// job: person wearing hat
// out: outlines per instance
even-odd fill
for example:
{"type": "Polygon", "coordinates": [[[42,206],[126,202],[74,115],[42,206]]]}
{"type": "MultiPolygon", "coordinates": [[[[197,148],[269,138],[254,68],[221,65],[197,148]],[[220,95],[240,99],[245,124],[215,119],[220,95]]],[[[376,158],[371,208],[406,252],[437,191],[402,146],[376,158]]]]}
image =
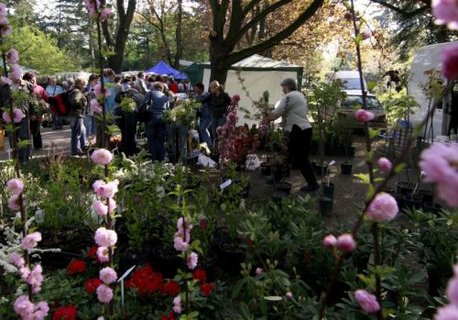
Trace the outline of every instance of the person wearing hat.
{"type": "Polygon", "coordinates": [[[284,96],[275,104],[275,108],[267,119],[272,121],[282,116],[282,126],[288,142],[288,156],[290,161],[298,165],[300,170],[306,181],[307,185],[301,188],[301,191],[310,192],[317,190],[319,187],[311,164],[308,158],[309,154],[310,146],[312,135],[312,127],[307,117],[308,107],[305,97],[301,92],[297,90],[297,85],[295,79],[287,78],[280,82],[284,96]]]}

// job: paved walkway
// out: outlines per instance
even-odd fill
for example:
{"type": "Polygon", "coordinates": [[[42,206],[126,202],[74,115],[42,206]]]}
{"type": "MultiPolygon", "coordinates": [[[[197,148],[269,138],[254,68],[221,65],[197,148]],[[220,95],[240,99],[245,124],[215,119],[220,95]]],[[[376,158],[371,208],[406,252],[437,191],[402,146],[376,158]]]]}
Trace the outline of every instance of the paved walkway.
{"type": "MultiPolygon", "coordinates": [[[[32,150],[32,157],[39,157],[53,153],[61,153],[70,154],[70,126],[66,125],[60,130],[52,130],[52,128],[42,128],[41,132],[43,143],[43,148],[39,150],[32,150]]],[[[11,150],[8,139],[9,138],[5,137],[4,150],[0,151],[0,160],[8,160],[11,156],[11,150]]]]}

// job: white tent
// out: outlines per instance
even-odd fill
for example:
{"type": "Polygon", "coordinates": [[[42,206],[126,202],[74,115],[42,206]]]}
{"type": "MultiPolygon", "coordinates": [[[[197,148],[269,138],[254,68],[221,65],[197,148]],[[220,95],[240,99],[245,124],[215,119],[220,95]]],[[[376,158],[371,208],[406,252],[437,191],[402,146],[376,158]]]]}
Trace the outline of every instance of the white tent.
{"type": "MultiPolygon", "coordinates": [[[[426,85],[428,81],[428,76],[425,72],[433,70],[440,71],[441,65],[441,50],[446,47],[458,44],[458,40],[454,42],[450,42],[424,46],[417,51],[411,65],[410,74],[408,80],[408,94],[412,96],[418,104],[420,108],[414,108],[413,113],[410,118],[411,122],[415,124],[421,122],[427,114],[432,104],[426,96],[423,89],[426,85]]],[[[448,115],[442,107],[441,109],[436,109],[434,115],[432,125],[430,121],[426,132],[432,132],[432,137],[445,134],[448,127],[448,115]]],[[[430,138],[428,133],[426,138],[430,138]]],[[[446,83],[445,78],[443,83],[446,83]]]]}
{"type": "MultiPolygon", "coordinates": [[[[231,96],[238,94],[240,98],[239,106],[249,110],[253,113],[257,113],[251,101],[259,101],[265,91],[269,91],[269,104],[274,104],[282,95],[280,83],[283,79],[288,78],[296,79],[299,86],[301,85],[303,68],[297,65],[293,65],[282,61],[278,61],[255,54],[233,65],[228,72],[227,79],[225,85],[225,91],[231,96]],[[239,80],[243,78],[243,83],[239,80]],[[242,89],[244,85],[247,89],[242,89]],[[247,98],[247,90],[249,94],[247,98]]],[[[202,82],[207,89],[210,78],[211,68],[209,64],[203,64],[203,75],[202,82]]],[[[238,111],[239,124],[247,123],[248,125],[257,124],[258,120],[245,119],[245,112],[238,111]]]]}

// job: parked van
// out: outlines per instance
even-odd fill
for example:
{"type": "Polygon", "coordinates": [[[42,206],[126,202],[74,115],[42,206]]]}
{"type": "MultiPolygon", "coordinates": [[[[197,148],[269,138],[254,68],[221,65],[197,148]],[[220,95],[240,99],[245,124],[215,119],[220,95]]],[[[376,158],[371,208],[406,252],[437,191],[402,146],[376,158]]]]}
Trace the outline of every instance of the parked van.
{"type": "MultiPolygon", "coordinates": [[[[337,71],[332,73],[328,73],[326,76],[327,81],[340,80],[341,82],[342,90],[362,90],[359,71],[337,71]]],[[[367,83],[363,77],[363,79],[364,87],[367,92],[367,83]]]]}
{"type": "Polygon", "coordinates": [[[414,125],[421,122],[426,116],[433,105],[437,106],[432,121],[429,121],[427,126],[421,133],[426,133],[425,140],[435,140],[437,136],[449,135],[451,130],[451,125],[455,126],[454,131],[456,133],[456,119],[452,119],[452,115],[456,118],[458,107],[458,88],[456,85],[448,84],[444,78],[444,84],[447,84],[447,89],[442,101],[430,101],[423,91],[429,80],[428,75],[424,72],[436,71],[440,72],[441,64],[441,50],[446,47],[458,44],[458,41],[424,46],[417,51],[411,64],[411,68],[407,86],[408,94],[412,96],[420,107],[414,108],[413,113],[410,117],[410,122],[414,125]]]}

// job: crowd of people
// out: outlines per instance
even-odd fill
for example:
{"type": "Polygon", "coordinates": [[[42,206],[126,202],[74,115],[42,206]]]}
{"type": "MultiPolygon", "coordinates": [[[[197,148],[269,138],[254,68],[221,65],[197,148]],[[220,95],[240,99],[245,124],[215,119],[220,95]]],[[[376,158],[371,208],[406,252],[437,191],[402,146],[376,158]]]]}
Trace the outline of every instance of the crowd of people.
{"type": "MultiPolygon", "coordinates": [[[[135,155],[138,151],[136,142],[139,128],[143,127],[149,153],[153,161],[174,161],[183,160],[189,153],[187,146],[190,137],[205,144],[211,154],[217,154],[217,128],[224,125],[232,98],[224,91],[224,87],[216,81],[211,82],[207,91],[202,83],[197,83],[190,87],[186,81],[177,81],[165,75],[145,75],[142,71],[137,74],[116,75],[112,69],[106,68],[103,72],[103,81],[106,92],[104,96],[106,124],[118,126],[121,133],[121,142],[119,149],[127,156],[135,155]],[[164,118],[166,111],[180,104],[179,99],[193,99],[201,104],[196,116],[197,137],[193,133],[194,129],[175,123],[166,122],[164,118]],[[127,108],[124,102],[125,98],[130,98],[127,108]]],[[[53,98],[64,92],[68,93],[69,114],[64,118],[55,113],[51,115],[53,130],[61,130],[64,121],[70,123],[71,131],[71,155],[87,155],[88,148],[95,144],[103,148],[111,135],[101,126],[100,106],[97,102],[101,81],[99,74],[91,74],[87,80],[80,78],[64,80],[58,85],[56,77],[49,77],[45,86],[38,85],[36,74],[27,71],[17,83],[6,83],[0,80],[0,102],[4,112],[13,91],[19,91],[30,98],[15,102],[23,111],[24,116],[16,122],[15,136],[17,140],[31,140],[34,149],[43,148],[40,129],[44,114],[49,112],[47,105],[53,98]]],[[[271,121],[282,116],[284,133],[287,140],[290,160],[296,163],[308,184],[301,190],[310,192],[319,188],[308,157],[309,147],[312,135],[312,127],[307,118],[308,109],[305,97],[297,89],[295,79],[284,79],[281,84],[284,95],[276,104],[275,108],[266,120],[271,121]]],[[[30,158],[31,144],[19,150],[19,160],[25,162],[30,158]]]]}

